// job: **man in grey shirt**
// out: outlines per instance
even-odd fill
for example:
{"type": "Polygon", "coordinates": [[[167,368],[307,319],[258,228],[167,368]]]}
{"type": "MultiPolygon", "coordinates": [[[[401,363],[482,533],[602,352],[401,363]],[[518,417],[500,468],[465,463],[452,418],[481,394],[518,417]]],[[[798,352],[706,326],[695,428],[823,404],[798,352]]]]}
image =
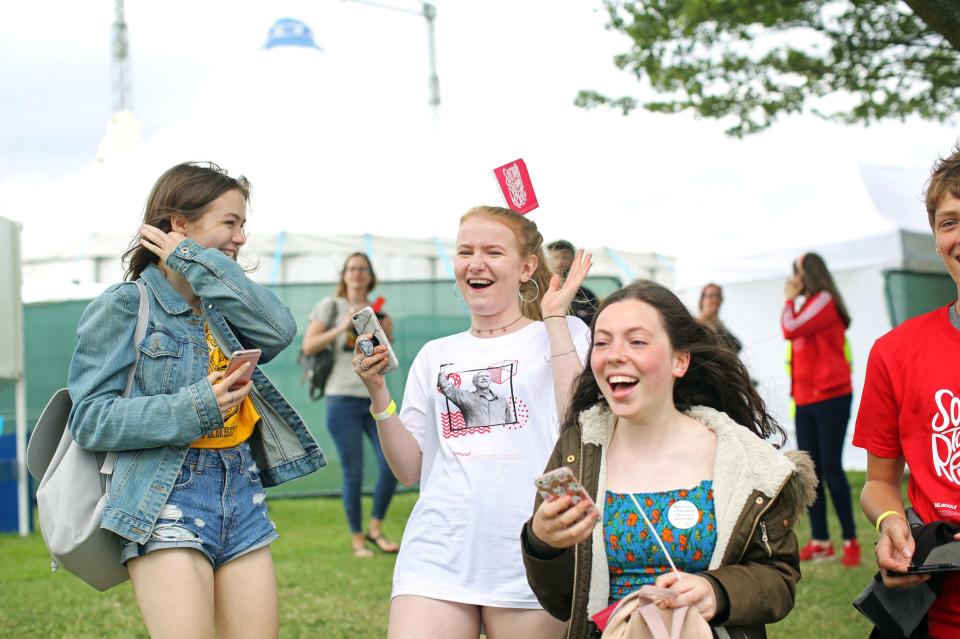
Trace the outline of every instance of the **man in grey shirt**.
{"type": "Polygon", "coordinates": [[[476,372],[473,376],[474,391],[464,391],[456,387],[449,376],[442,376],[440,383],[441,392],[450,401],[461,409],[466,427],[477,427],[516,423],[512,398],[498,396],[491,387],[491,373],[485,369],[476,372]]]}

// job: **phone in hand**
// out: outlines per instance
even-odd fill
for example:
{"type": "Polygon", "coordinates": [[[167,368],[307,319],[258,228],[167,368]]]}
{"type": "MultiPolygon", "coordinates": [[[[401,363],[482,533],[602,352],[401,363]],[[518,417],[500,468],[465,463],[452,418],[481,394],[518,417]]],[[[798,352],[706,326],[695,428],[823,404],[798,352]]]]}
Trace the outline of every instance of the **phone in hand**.
{"type": "Polygon", "coordinates": [[[917,566],[911,565],[906,572],[901,572],[889,570],[886,571],[889,576],[896,577],[911,575],[932,574],[960,571],[960,541],[951,541],[935,547],[928,553],[922,565],[917,566]]]}
{"type": "Polygon", "coordinates": [[[358,344],[362,352],[368,357],[373,354],[373,348],[379,345],[385,346],[387,350],[388,363],[381,371],[381,375],[399,369],[399,362],[378,320],[375,311],[368,305],[352,316],[353,325],[358,335],[368,334],[372,336],[369,340],[359,339],[358,344]]]}
{"type": "Polygon", "coordinates": [[[224,373],[225,378],[234,372],[243,364],[247,362],[251,364],[241,376],[229,389],[234,390],[246,384],[251,378],[255,367],[262,353],[261,349],[249,349],[232,352],[229,363],[224,373]]]}
{"type": "Polygon", "coordinates": [[[893,577],[900,577],[913,575],[932,574],[960,571],[960,563],[955,563],[938,564],[915,566],[909,566],[907,572],[902,572],[890,570],[886,570],[887,575],[893,577]]]}
{"type": "Polygon", "coordinates": [[[571,496],[574,506],[583,501],[590,502],[592,508],[595,509],[595,503],[589,494],[576,477],[570,468],[566,466],[562,466],[535,478],[535,484],[538,491],[543,498],[548,501],[567,495],[571,496]]]}

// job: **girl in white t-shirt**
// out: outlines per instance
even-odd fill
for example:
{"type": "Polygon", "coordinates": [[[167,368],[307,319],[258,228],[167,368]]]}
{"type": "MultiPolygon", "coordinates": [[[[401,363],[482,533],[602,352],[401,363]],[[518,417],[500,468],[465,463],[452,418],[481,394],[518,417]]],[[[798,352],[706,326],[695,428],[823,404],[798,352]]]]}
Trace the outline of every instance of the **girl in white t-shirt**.
{"type": "Polygon", "coordinates": [[[565,281],[550,273],[544,259],[541,235],[531,220],[509,209],[484,206],[471,209],[460,219],[455,266],[456,283],[472,313],[470,330],[426,343],[411,366],[399,416],[380,371],[386,365],[385,347],[377,346],[372,356],[364,356],[359,341],[353,362],[370,395],[384,453],[397,478],[407,486],[420,482],[420,496],[406,527],[395,569],[388,635],[392,639],[412,637],[478,638],[482,624],[487,637],[561,637],[565,625],[545,612],[528,586],[520,554],[519,533],[534,503],[535,483],[559,434],[559,407],[566,407],[574,378],[581,372],[589,345],[589,328],[566,311],[590,268],[590,256],[579,251],[565,281]]]}

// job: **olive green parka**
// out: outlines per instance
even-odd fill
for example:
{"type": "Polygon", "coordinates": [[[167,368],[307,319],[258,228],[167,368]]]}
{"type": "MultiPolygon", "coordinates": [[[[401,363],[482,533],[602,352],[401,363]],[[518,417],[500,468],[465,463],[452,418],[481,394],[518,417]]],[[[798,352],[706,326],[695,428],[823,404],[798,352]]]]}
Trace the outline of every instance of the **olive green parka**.
{"type": "MultiPolygon", "coordinates": [[[[717,636],[752,639],[766,637],[765,625],[780,620],[793,609],[796,584],[800,578],[798,543],[791,526],[815,497],[816,477],[810,457],[800,452],[783,453],[719,411],[706,407],[694,407],[687,413],[717,435],[713,482],[714,506],[717,524],[717,540],[708,569],[700,574],[708,578],[717,594],[717,613],[711,623],[717,636]]],[[[598,636],[590,617],[608,606],[609,570],[603,543],[603,524],[595,526],[592,536],[576,546],[560,551],[543,543],[532,534],[532,517],[520,533],[528,581],[543,607],[556,618],[569,621],[566,637],[576,639],[598,636]]],[[[562,433],[545,470],[568,465],[595,500],[602,517],[606,487],[606,451],[617,420],[605,405],[599,404],[579,414],[579,428],[570,428],[562,433]]],[[[538,495],[535,511],[542,501],[538,495]]]]}

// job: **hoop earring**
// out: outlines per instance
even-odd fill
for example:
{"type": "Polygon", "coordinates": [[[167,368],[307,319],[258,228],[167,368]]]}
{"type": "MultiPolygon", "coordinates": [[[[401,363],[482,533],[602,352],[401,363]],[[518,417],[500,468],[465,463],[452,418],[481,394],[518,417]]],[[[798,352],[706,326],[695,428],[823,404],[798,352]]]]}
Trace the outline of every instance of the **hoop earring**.
{"type": "Polygon", "coordinates": [[[462,294],[459,293],[459,289],[456,280],[453,285],[453,295],[456,300],[462,303],[465,303],[465,299],[463,298],[462,294]]]}
{"type": "Polygon", "coordinates": [[[536,280],[532,279],[527,282],[532,282],[535,286],[537,290],[535,296],[531,299],[527,299],[522,296],[522,292],[518,292],[518,296],[523,303],[532,303],[536,301],[540,296],[540,292],[539,285],[536,280]]]}

